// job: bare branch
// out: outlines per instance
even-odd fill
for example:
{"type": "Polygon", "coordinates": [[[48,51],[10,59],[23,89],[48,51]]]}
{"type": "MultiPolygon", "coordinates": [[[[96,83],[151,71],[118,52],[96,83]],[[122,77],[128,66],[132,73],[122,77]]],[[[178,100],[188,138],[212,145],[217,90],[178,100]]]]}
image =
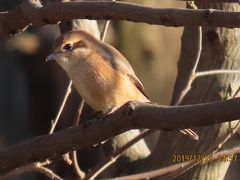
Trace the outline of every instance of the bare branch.
{"type": "MultiPolygon", "coordinates": [[[[181,163],[173,165],[163,168],[146,172],[133,175],[124,176],[115,178],[115,179],[120,180],[127,180],[131,179],[132,180],[147,179],[162,176],[181,169],[188,165],[188,164],[192,162],[185,162],[181,163]]],[[[202,162],[204,161],[197,161],[199,162],[198,164],[204,163],[208,163],[215,160],[222,161],[224,161],[235,162],[237,158],[237,154],[240,154],[240,147],[235,147],[230,149],[221,151],[218,152],[209,157],[208,161],[202,162]],[[231,156],[232,158],[231,160],[230,158],[231,156]],[[228,158],[229,157],[229,160],[228,158]]],[[[164,179],[166,179],[165,176],[164,177],[164,179]]]]}
{"type": "MultiPolygon", "coordinates": [[[[77,156],[77,152],[76,150],[71,152],[70,152],[72,159],[74,169],[80,179],[83,179],[85,176],[85,174],[81,169],[78,163],[77,156]]],[[[85,101],[86,100],[82,99],[79,105],[79,106],[74,122],[74,126],[78,126],[79,124],[80,119],[84,105],[85,101]]]]}
{"type": "MultiPolygon", "coordinates": [[[[195,2],[208,3],[217,3],[215,2],[220,3],[237,3],[240,1],[236,0],[195,0],[191,2],[195,2]]],[[[189,2],[191,0],[178,0],[181,1],[189,2]]]]}
{"type": "Polygon", "coordinates": [[[52,134],[55,129],[56,126],[58,122],[60,116],[62,112],[67,100],[69,95],[71,92],[72,81],[69,82],[69,83],[64,97],[58,112],[54,120],[55,121],[52,121],[51,127],[49,133],[50,134],[52,134]]]}
{"type": "Polygon", "coordinates": [[[174,104],[174,105],[178,105],[182,102],[183,98],[184,98],[191,88],[191,86],[193,82],[195,79],[195,75],[199,62],[202,49],[202,28],[200,27],[198,27],[198,39],[197,39],[198,41],[197,52],[196,56],[194,60],[194,64],[191,72],[189,76],[189,78],[184,89],[180,92],[180,94],[178,98],[174,104]]]}
{"type": "MultiPolygon", "coordinates": [[[[185,88],[180,92],[179,96],[174,105],[178,105],[182,102],[183,98],[184,98],[191,88],[191,86],[195,78],[195,75],[199,62],[202,50],[202,30],[201,26],[198,27],[197,50],[196,57],[194,57],[194,62],[193,67],[190,74],[189,75],[185,88]]],[[[193,130],[189,129],[185,129],[183,130],[179,130],[183,133],[188,135],[194,139],[197,140],[199,139],[199,137],[193,130]]],[[[188,4],[191,8],[196,9],[198,9],[197,8],[194,3],[195,2],[189,1],[188,0],[188,4]]]]}
{"type": "Polygon", "coordinates": [[[178,106],[174,107],[154,105],[149,103],[144,103],[135,101],[127,103],[114,112],[109,115],[102,120],[94,119],[77,127],[67,129],[56,132],[50,135],[43,135],[17,145],[16,145],[0,150],[0,174],[4,173],[21,165],[37,161],[42,161],[50,157],[57,156],[78,148],[83,148],[101,142],[131,129],[138,129],[143,128],[157,130],[170,130],[204,126],[230,121],[240,118],[240,114],[239,110],[240,106],[240,98],[236,98],[228,100],[216,102],[194,105],[178,106]]]}
{"type": "Polygon", "coordinates": [[[15,177],[25,173],[32,172],[38,172],[45,175],[46,176],[53,180],[63,180],[63,179],[54,173],[49,169],[43,166],[50,164],[49,163],[51,162],[47,161],[43,163],[37,162],[38,163],[33,163],[23,166],[20,167],[15,169],[0,177],[1,180],[7,180],[7,179],[15,177]]]}
{"type": "Polygon", "coordinates": [[[195,78],[205,76],[220,74],[240,74],[240,70],[228,70],[221,69],[217,70],[213,70],[198,72],[195,73],[195,78]]]}
{"type": "Polygon", "coordinates": [[[67,21],[73,19],[104,19],[125,20],[135,22],[142,22],[144,23],[178,27],[179,26],[215,26],[231,28],[236,28],[240,27],[240,12],[228,12],[220,10],[210,9],[201,9],[195,10],[191,9],[165,8],[157,8],[122,2],[101,1],[93,2],[61,2],[49,4],[43,7],[39,1],[30,0],[10,11],[0,13],[0,35],[7,34],[14,34],[25,29],[27,27],[32,24],[39,26],[43,26],[47,24],[55,24],[61,21],[67,21]]]}
{"type": "Polygon", "coordinates": [[[73,151],[70,153],[71,155],[74,169],[80,179],[83,179],[85,176],[85,172],[81,170],[81,169],[78,163],[77,155],[77,151],[75,151],[77,150],[73,151]]]}

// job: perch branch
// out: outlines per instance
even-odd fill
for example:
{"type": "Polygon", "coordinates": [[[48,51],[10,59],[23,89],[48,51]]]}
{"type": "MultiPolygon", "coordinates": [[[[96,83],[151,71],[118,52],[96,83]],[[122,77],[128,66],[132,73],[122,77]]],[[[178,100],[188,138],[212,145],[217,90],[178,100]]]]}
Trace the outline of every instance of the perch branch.
{"type": "Polygon", "coordinates": [[[84,123],[78,127],[71,128],[59,131],[49,135],[40,136],[19,144],[6,148],[0,150],[0,175],[10,170],[25,164],[37,161],[42,161],[48,158],[57,156],[78,148],[83,148],[101,142],[131,129],[138,129],[143,128],[155,130],[170,130],[204,126],[235,120],[240,118],[240,114],[239,110],[240,106],[240,98],[235,98],[233,99],[209,103],[195,105],[177,106],[178,107],[156,105],[134,101],[127,103],[114,112],[107,116],[102,120],[94,119],[88,122],[84,123]]]}

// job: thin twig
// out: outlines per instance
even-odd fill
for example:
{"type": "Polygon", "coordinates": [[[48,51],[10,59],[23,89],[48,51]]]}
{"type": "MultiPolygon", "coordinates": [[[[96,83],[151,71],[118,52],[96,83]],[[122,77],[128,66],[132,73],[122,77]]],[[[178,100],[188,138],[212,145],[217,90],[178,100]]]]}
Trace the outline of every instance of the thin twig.
{"type": "MultiPolygon", "coordinates": [[[[49,132],[49,134],[52,134],[54,131],[59,120],[61,114],[65,106],[67,100],[71,92],[72,81],[70,80],[62,102],[57,114],[54,120],[51,121],[51,126],[49,132]]],[[[69,157],[69,154],[63,154],[62,156],[64,161],[68,164],[71,165],[72,162],[69,157]]],[[[50,160],[45,160],[48,161],[50,160]]]]}
{"type": "Polygon", "coordinates": [[[82,98],[81,101],[78,107],[78,109],[74,122],[74,126],[78,126],[80,121],[80,119],[83,109],[85,102],[84,98],[83,100],[82,98]]]}
{"type": "Polygon", "coordinates": [[[205,76],[220,74],[240,74],[240,70],[230,70],[224,69],[220,69],[218,70],[213,70],[198,72],[195,73],[195,78],[196,78],[200,77],[205,76]]]}
{"type": "MultiPolygon", "coordinates": [[[[185,88],[182,89],[178,98],[174,104],[175,106],[180,104],[184,98],[191,88],[191,86],[194,80],[195,80],[195,76],[197,68],[199,63],[202,50],[202,29],[200,25],[198,28],[197,34],[198,32],[197,39],[197,53],[195,58],[194,56],[194,63],[191,71],[188,78],[185,88]]],[[[197,8],[197,7],[193,1],[187,1],[187,7],[191,8],[196,10],[197,8]]]]}
{"type": "Polygon", "coordinates": [[[50,163],[50,161],[46,161],[42,163],[39,162],[33,163],[26,165],[20,167],[15,169],[0,177],[1,180],[6,180],[12,178],[13,178],[22,174],[32,172],[38,172],[45,175],[46,176],[53,180],[64,180],[48,168],[42,166],[49,165],[50,163]]]}
{"type": "MultiPolygon", "coordinates": [[[[177,100],[174,105],[180,105],[183,99],[190,90],[192,84],[195,79],[195,76],[196,72],[199,62],[202,50],[202,29],[200,25],[198,28],[198,39],[197,54],[194,61],[193,67],[190,73],[189,78],[187,81],[185,88],[181,91],[179,96],[177,100]]],[[[183,134],[188,135],[195,140],[198,140],[199,138],[198,134],[196,133],[191,129],[184,129],[179,131],[183,133],[183,134]]],[[[197,10],[197,7],[193,1],[187,1],[187,5],[193,9],[197,10]]]]}
{"type": "Polygon", "coordinates": [[[103,42],[105,39],[108,27],[110,23],[109,19],[108,22],[107,20],[103,27],[103,29],[100,35],[100,38],[103,42]]]}
{"type": "Polygon", "coordinates": [[[143,130],[140,134],[135,137],[130,141],[126,144],[121,147],[122,148],[117,149],[111,154],[108,156],[93,169],[86,175],[85,179],[93,180],[94,179],[107,168],[112,164],[120,157],[123,152],[136,143],[143,138],[150,134],[154,132],[153,130],[149,130],[145,129],[147,130],[143,130]]]}
{"type": "MultiPolygon", "coordinates": [[[[110,22],[110,20],[107,20],[104,25],[103,28],[103,29],[100,35],[100,39],[101,41],[105,41],[105,39],[107,32],[110,22]]],[[[117,0],[113,0],[111,1],[115,1],[117,0]]]]}
{"type": "MultiPolygon", "coordinates": [[[[193,82],[195,79],[195,75],[200,58],[202,49],[202,29],[199,25],[198,30],[198,39],[197,54],[195,58],[194,64],[191,72],[189,76],[189,78],[184,89],[181,91],[179,96],[177,100],[174,105],[180,105],[183,99],[189,91],[193,82]]],[[[186,134],[193,138],[193,139],[198,140],[199,138],[197,134],[192,130],[190,129],[185,129],[183,130],[179,130],[184,134],[186,134]]],[[[194,8],[196,7],[191,4],[194,8]]]]}
{"type": "Polygon", "coordinates": [[[193,67],[189,76],[189,78],[184,89],[180,92],[180,94],[178,98],[174,104],[174,105],[178,105],[182,102],[183,98],[184,98],[191,88],[191,86],[194,80],[195,80],[195,76],[198,64],[199,64],[200,57],[202,49],[202,28],[200,27],[198,27],[198,40],[197,55],[196,55],[193,67]]]}
{"type": "MultiPolygon", "coordinates": [[[[73,166],[75,171],[80,179],[83,179],[85,176],[85,174],[81,169],[78,163],[77,156],[77,152],[76,150],[71,152],[70,152],[72,159],[73,166]]],[[[84,99],[82,99],[79,105],[78,109],[74,122],[74,126],[78,126],[82,112],[84,105],[85,102],[84,99]]]]}
{"type": "Polygon", "coordinates": [[[71,152],[70,152],[72,159],[73,166],[75,171],[80,179],[84,179],[85,175],[85,172],[81,170],[81,169],[78,163],[77,155],[77,151],[76,150],[71,152]]]}
{"type": "Polygon", "coordinates": [[[64,180],[62,178],[49,169],[45,167],[40,166],[36,166],[35,169],[37,171],[40,173],[41,173],[53,180],[64,180]]]}
{"type": "Polygon", "coordinates": [[[52,134],[55,129],[56,126],[58,122],[60,116],[62,112],[66,102],[69,96],[69,95],[71,92],[72,81],[70,81],[67,88],[66,92],[60,107],[56,116],[54,120],[55,121],[52,121],[51,127],[49,133],[50,134],[52,134]]]}

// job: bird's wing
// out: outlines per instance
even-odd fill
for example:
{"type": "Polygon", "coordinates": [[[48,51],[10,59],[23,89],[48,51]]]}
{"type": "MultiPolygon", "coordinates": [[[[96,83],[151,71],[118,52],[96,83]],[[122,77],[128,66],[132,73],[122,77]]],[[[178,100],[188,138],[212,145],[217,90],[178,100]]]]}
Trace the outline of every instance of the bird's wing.
{"type": "Polygon", "coordinates": [[[141,82],[137,77],[134,71],[129,63],[121,53],[117,50],[111,46],[107,44],[104,43],[105,47],[104,49],[106,52],[104,56],[104,58],[111,66],[112,67],[121,73],[127,76],[133,83],[142,94],[148,99],[149,99],[148,95],[147,95],[141,82]]]}
{"type": "Polygon", "coordinates": [[[143,86],[139,79],[134,75],[130,74],[127,74],[130,79],[141,93],[148,99],[149,99],[149,97],[145,91],[143,86]]]}

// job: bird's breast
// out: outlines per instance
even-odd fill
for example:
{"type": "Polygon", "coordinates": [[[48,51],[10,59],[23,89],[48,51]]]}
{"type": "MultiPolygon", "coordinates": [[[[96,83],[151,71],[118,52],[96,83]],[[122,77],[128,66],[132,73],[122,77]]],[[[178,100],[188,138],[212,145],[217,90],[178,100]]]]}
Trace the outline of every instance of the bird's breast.
{"type": "Polygon", "coordinates": [[[135,86],[127,76],[119,72],[115,69],[110,66],[105,62],[94,62],[85,61],[75,67],[74,74],[70,75],[76,88],[79,93],[86,101],[91,107],[97,111],[107,112],[114,107],[119,106],[131,100],[149,101],[145,97],[135,86]]]}

